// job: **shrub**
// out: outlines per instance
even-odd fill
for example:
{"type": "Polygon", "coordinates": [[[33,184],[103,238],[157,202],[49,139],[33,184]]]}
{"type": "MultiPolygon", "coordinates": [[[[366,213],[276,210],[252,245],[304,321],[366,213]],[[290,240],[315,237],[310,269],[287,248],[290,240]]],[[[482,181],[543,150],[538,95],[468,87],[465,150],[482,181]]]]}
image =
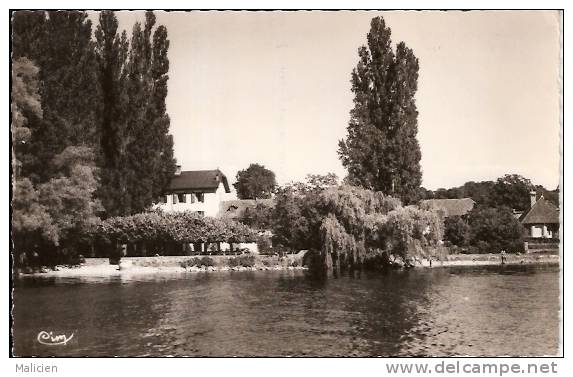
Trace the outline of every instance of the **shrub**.
{"type": "Polygon", "coordinates": [[[239,262],[237,258],[238,257],[233,257],[228,259],[228,266],[231,267],[235,267],[239,266],[239,262]]]}
{"type": "Polygon", "coordinates": [[[200,261],[201,266],[210,267],[215,266],[215,262],[214,261],[211,257],[205,256],[201,258],[200,261]]]}
{"type": "Polygon", "coordinates": [[[262,263],[265,267],[270,267],[272,264],[270,260],[268,259],[264,259],[263,258],[262,263]]]}
{"type": "Polygon", "coordinates": [[[184,268],[195,266],[200,266],[200,259],[196,257],[194,257],[180,262],[180,266],[184,268]]]}
{"type": "Polygon", "coordinates": [[[239,266],[246,267],[253,267],[255,266],[256,260],[255,256],[251,255],[241,255],[236,257],[230,258],[228,263],[230,267],[235,267],[239,266]]]}
{"type": "Polygon", "coordinates": [[[215,265],[215,263],[213,259],[209,257],[205,256],[200,258],[196,257],[191,258],[183,261],[179,265],[184,268],[196,266],[194,267],[211,267],[215,265]]]}

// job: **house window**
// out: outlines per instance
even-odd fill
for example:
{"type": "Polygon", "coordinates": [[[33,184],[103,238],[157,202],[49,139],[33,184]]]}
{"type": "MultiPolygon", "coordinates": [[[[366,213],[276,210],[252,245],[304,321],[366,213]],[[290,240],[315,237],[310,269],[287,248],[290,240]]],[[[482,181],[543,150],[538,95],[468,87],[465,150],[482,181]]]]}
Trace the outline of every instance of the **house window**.
{"type": "Polygon", "coordinates": [[[190,203],[195,203],[196,197],[194,193],[191,193],[190,196],[190,203]]]}
{"type": "Polygon", "coordinates": [[[172,200],[173,204],[177,204],[178,203],[177,198],[177,194],[173,194],[172,196],[172,200]]]}
{"type": "Polygon", "coordinates": [[[204,193],[196,193],[197,198],[199,202],[204,203],[204,193]]]}
{"type": "Polygon", "coordinates": [[[204,214],[205,216],[204,211],[200,211],[196,212],[201,216],[204,216],[204,214]]]}
{"type": "Polygon", "coordinates": [[[178,198],[178,202],[181,203],[185,203],[186,201],[186,197],[185,193],[179,193],[181,194],[177,194],[178,198]]]}
{"type": "Polygon", "coordinates": [[[167,203],[167,199],[168,197],[164,195],[163,195],[159,198],[159,202],[163,204],[167,203]]]}

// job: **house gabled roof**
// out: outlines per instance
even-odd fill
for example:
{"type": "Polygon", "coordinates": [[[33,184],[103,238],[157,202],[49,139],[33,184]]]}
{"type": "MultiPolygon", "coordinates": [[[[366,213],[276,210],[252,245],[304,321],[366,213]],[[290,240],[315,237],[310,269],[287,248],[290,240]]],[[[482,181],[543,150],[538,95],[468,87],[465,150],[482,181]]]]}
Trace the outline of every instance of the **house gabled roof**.
{"type": "Polygon", "coordinates": [[[226,176],[218,169],[213,170],[182,171],[179,175],[174,176],[169,185],[168,190],[172,192],[192,191],[205,192],[215,192],[222,181],[226,193],[230,193],[229,185],[226,176]]]}
{"type": "Polygon", "coordinates": [[[525,225],[530,224],[559,224],[559,209],[552,203],[548,200],[542,197],[536,201],[532,208],[523,215],[521,219],[521,223],[525,225]]]}
{"type": "Polygon", "coordinates": [[[423,206],[427,206],[434,209],[443,211],[445,217],[456,216],[461,216],[465,215],[472,210],[475,204],[474,200],[470,198],[463,198],[459,199],[434,199],[422,200],[421,203],[423,206]]]}

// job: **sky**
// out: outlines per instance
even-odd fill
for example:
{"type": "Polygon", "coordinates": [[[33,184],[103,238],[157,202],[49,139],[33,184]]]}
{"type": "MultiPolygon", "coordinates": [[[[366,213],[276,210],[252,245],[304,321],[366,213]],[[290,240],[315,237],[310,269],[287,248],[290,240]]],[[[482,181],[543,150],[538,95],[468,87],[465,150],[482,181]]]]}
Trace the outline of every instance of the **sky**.
{"type": "MultiPolygon", "coordinates": [[[[354,99],[350,89],[350,75],[358,60],[357,49],[365,43],[371,18],[381,14],[391,29],[394,45],[403,40],[419,59],[420,70],[416,100],[418,111],[418,138],[422,153],[423,186],[429,189],[456,187],[468,181],[494,180],[507,173],[518,173],[552,190],[559,182],[560,140],[559,17],[557,12],[527,11],[441,11],[235,12],[156,12],[158,23],[167,26],[170,43],[168,54],[170,62],[167,104],[175,146],[175,155],[183,170],[221,169],[232,182],[238,170],[247,168],[250,163],[260,163],[275,172],[279,184],[301,180],[308,174],[336,173],[342,179],[346,174],[337,155],[338,141],[344,137],[354,99]]],[[[143,12],[117,12],[121,27],[129,31],[136,20],[144,21],[143,12]]]]}

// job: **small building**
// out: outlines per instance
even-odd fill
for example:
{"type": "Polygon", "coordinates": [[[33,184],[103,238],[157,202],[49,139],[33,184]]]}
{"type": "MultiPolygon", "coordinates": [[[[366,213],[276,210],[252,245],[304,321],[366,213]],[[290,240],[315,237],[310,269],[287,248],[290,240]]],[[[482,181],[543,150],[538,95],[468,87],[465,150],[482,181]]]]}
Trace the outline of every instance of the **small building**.
{"type": "Polygon", "coordinates": [[[547,239],[559,239],[559,230],[560,226],[559,213],[560,215],[559,208],[542,196],[537,201],[536,194],[533,190],[530,194],[531,205],[530,209],[523,214],[520,220],[522,224],[526,229],[528,238],[547,239]]]}
{"type": "Polygon", "coordinates": [[[559,248],[560,216],[559,208],[550,201],[544,198],[543,195],[537,200],[536,194],[533,190],[530,194],[530,199],[531,205],[529,210],[525,211],[520,220],[527,233],[524,244],[524,248],[526,252],[540,252],[559,253],[559,248]]]}
{"type": "Polygon", "coordinates": [[[225,198],[225,194],[231,193],[227,178],[219,169],[209,170],[181,171],[181,167],[177,166],[176,172],[160,203],[156,204],[155,208],[159,208],[166,212],[181,211],[189,211],[196,212],[205,216],[216,217],[219,211],[220,204],[225,198]]]}
{"type": "Polygon", "coordinates": [[[460,199],[434,199],[422,200],[420,204],[421,207],[436,210],[442,214],[444,218],[455,216],[463,216],[469,213],[473,209],[475,205],[475,201],[470,198],[462,198],[460,199]]]}

